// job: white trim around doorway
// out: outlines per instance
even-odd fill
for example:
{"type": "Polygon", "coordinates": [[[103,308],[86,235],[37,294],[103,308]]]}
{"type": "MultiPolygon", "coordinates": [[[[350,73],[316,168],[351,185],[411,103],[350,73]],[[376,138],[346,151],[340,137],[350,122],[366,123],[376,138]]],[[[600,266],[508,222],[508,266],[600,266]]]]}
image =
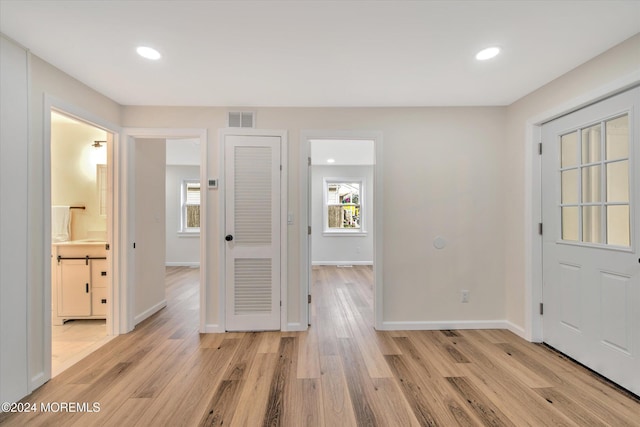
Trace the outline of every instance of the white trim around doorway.
{"type": "Polygon", "coordinates": [[[309,208],[310,201],[308,160],[310,156],[310,140],[317,139],[326,140],[337,139],[370,140],[374,141],[375,158],[373,191],[374,203],[374,212],[372,221],[369,221],[369,230],[373,230],[374,248],[374,324],[374,328],[378,330],[386,329],[383,320],[383,238],[382,226],[383,222],[383,135],[381,131],[364,131],[350,130],[346,131],[330,130],[302,130],[300,134],[299,154],[300,174],[299,218],[300,284],[299,294],[300,314],[300,322],[295,330],[306,330],[308,326],[309,310],[307,296],[310,290],[311,254],[309,247],[308,229],[311,224],[309,208]]]}
{"type": "MultiPolygon", "coordinates": [[[[120,212],[121,218],[119,231],[122,237],[121,244],[121,273],[120,280],[123,285],[122,288],[121,309],[124,314],[120,332],[125,333],[133,330],[135,323],[133,308],[134,304],[134,287],[135,275],[133,245],[135,233],[135,224],[133,220],[134,195],[131,189],[134,175],[134,143],[136,138],[179,139],[198,138],[200,142],[201,154],[200,177],[202,191],[201,196],[201,217],[206,219],[201,223],[200,232],[201,236],[207,235],[207,165],[207,130],[195,128],[124,128],[121,135],[122,147],[121,165],[120,212]]],[[[200,307],[199,328],[200,332],[206,332],[206,313],[207,253],[207,238],[200,238],[200,307]]]]}
{"type": "MultiPolygon", "coordinates": [[[[51,314],[52,306],[52,282],[50,262],[51,258],[51,120],[51,112],[55,111],[101,129],[113,135],[113,143],[107,145],[108,154],[108,166],[111,170],[113,190],[112,194],[111,213],[107,215],[108,221],[107,228],[111,230],[111,282],[107,298],[111,301],[118,301],[122,294],[122,282],[118,280],[121,266],[118,248],[120,244],[118,230],[120,225],[118,213],[119,205],[119,175],[120,127],[109,122],[75,105],[45,93],[43,105],[43,175],[44,179],[43,196],[43,235],[43,259],[45,264],[43,270],[43,282],[44,286],[43,305],[45,312],[43,318],[44,371],[34,376],[30,371],[30,391],[38,388],[51,378],[52,370],[52,318],[51,314]]],[[[109,304],[106,320],[106,327],[107,335],[114,336],[119,334],[123,315],[118,304],[109,304]]],[[[29,306],[29,313],[33,309],[29,306]]]]}

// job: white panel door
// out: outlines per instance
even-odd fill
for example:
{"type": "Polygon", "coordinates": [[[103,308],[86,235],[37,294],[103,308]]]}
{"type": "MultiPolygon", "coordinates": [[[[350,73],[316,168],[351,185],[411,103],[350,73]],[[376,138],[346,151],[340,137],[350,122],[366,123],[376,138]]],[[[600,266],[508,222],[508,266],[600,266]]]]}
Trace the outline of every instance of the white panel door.
{"type": "Polygon", "coordinates": [[[550,345],[635,393],[640,394],[640,262],[638,253],[640,242],[640,216],[638,201],[640,197],[640,153],[639,132],[640,88],[636,88],[545,124],[542,128],[543,148],[542,162],[543,196],[543,250],[544,312],[543,317],[544,341],[550,345]]]}
{"type": "Polygon", "coordinates": [[[226,329],[230,331],[253,330],[280,330],[280,160],[281,138],[273,136],[236,136],[226,135],[225,140],[225,182],[226,188],[225,213],[226,229],[225,233],[226,259],[226,329]]]}

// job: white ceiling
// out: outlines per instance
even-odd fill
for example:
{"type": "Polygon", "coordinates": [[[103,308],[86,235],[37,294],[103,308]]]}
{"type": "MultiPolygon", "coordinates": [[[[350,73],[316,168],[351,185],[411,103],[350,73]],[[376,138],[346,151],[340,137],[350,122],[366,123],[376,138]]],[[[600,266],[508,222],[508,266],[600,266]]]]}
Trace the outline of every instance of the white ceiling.
{"type": "Polygon", "coordinates": [[[507,105],[640,31],[640,1],[544,1],[232,1],[0,0],[0,31],[25,46],[40,57],[123,105],[261,106],[428,106],[507,105]],[[137,56],[134,49],[139,45],[153,46],[164,55],[159,62],[150,62],[137,56]],[[478,50],[495,44],[503,48],[500,57],[480,63],[473,58],[478,50]]]}

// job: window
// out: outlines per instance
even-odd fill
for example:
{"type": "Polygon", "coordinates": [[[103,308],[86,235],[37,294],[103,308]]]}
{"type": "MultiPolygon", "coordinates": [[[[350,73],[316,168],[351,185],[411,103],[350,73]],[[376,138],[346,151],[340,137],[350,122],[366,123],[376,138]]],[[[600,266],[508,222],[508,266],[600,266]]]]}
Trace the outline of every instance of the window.
{"type": "Polygon", "coordinates": [[[562,241],[629,247],[630,242],[629,131],[629,119],[628,114],[581,128],[560,137],[560,173],[561,187],[560,204],[562,231],[562,241]]]}
{"type": "Polygon", "coordinates": [[[187,180],[182,183],[182,213],[181,218],[182,224],[181,231],[184,232],[197,233],[200,229],[200,181],[187,180]]]}
{"type": "Polygon", "coordinates": [[[349,234],[362,234],[366,231],[364,229],[363,212],[363,195],[364,191],[363,178],[352,179],[348,178],[324,178],[324,233],[349,234]]]}

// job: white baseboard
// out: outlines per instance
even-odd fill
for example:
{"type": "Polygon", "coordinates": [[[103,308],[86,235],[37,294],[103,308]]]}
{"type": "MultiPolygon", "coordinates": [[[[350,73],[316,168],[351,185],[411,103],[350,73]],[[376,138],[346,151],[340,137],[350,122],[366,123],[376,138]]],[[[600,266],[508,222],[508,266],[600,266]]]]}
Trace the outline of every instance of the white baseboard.
{"type": "Polygon", "coordinates": [[[32,392],[47,382],[45,379],[45,375],[44,372],[39,372],[39,373],[32,377],[31,379],[30,392],[32,392]]]}
{"type": "Polygon", "coordinates": [[[136,325],[143,321],[168,305],[166,300],[162,300],[162,301],[146,310],[142,313],[134,317],[134,324],[136,325]]]}
{"type": "Polygon", "coordinates": [[[467,321],[463,320],[459,321],[451,320],[453,321],[428,321],[408,322],[400,321],[396,322],[392,321],[387,321],[382,323],[382,330],[438,330],[461,329],[508,329],[508,322],[504,320],[491,320],[467,321]]]}
{"type": "Polygon", "coordinates": [[[297,331],[305,331],[308,329],[308,325],[297,322],[293,323],[288,323],[286,326],[286,331],[292,331],[290,332],[297,331]]]}
{"type": "Polygon", "coordinates": [[[225,333],[226,331],[218,324],[206,324],[202,333],[225,333]]]}
{"type": "Polygon", "coordinates": [[[509,321],[505,321],[506,325],[506,329],[507,329],[518,336],[528,341],[532,341],[527,337],[526,332],[523,328],[509,321]]]}
{"type": "Polygon", "coordinates": [[[166,263],[165,261],[165,266],[172,267],[182,267],[180,266],[189,267],[198,267],[200,266],[200,262],[171,262],[167,261],[166,263]]]}
{"type": "Polygon", "coordinates": [[[316,266],[320,266],[324,265],[328,266],[351,265],[373,265],[373,261],[314,261],[313,260],[312,265],[316,266]]]}

